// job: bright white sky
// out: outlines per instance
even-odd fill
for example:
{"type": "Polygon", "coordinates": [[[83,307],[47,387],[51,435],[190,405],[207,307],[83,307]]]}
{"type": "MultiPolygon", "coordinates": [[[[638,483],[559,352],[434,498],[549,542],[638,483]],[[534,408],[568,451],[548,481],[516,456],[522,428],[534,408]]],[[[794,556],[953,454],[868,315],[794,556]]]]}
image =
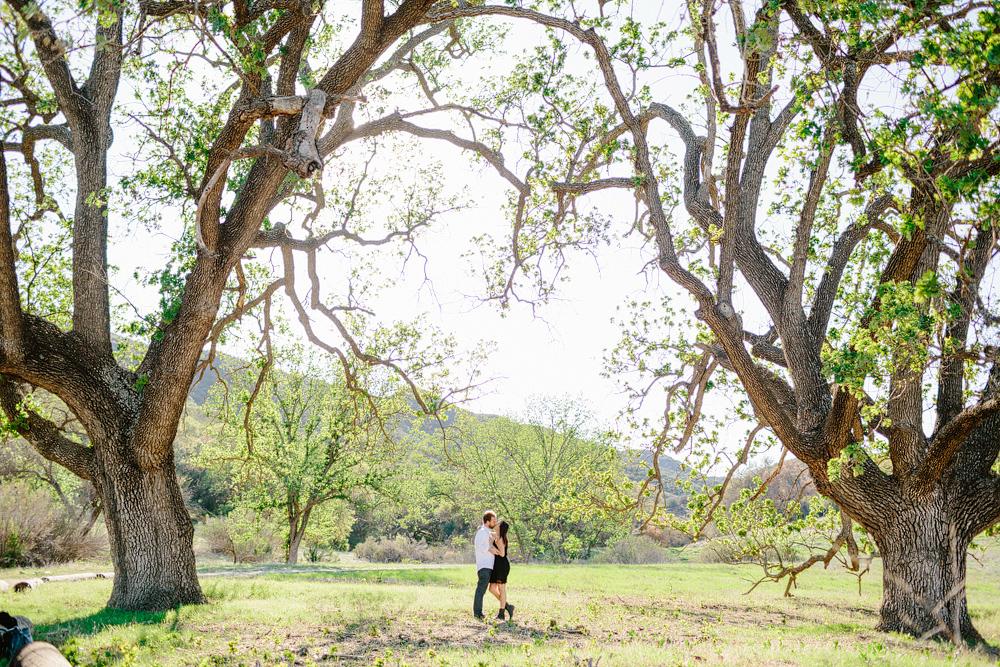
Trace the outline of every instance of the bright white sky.
{"type": "MultiPolygon", "coordinates": [[[[608,248],[597,260],[579,253],[569,269],[570,280],[562,284],[560,297],[532,312],[530,305],[514,303],[503,318],[495,305],[478,303],[467,296],[482,283],[469,274],[468,262],[457,257],[469,244],[476,227],[487,226],[499,234],[511,224],[488,202],[472,210],[452,216],[425,243],[435,276],[433,293],[428,287],[418,292],[414,302],[405,289],[401,299],[386,300],[388,308],[413,315],[424,311],[444,329],[453,332],[465,346],[475,346],[482,339],[494,341],[497,346],[485,375],[495,378],[483,395],[466,406],[480,413],[507,413],[521,411],[528,396],[539,394],[583,396],[604,420],[612,419],[624,403],[612,380],[601,377],[603,351],[617,344],[620,333],[611,321],[618,307],[629,296],[646,287],[646,278],[641,271],[645,260],[638,250],[608,248]]],[[[628,229],[632,210],[627,211],[629,218],[620,229],[628,229]]]]}
{"type": "MultiPolygon", "coordinates": [[[[569,271],[572,280],[564,283],[557,299],[535,310],[525,304],[514,304],[502,318],[496,305],[480,304],[472,295],[481,292],[482,282],[470,273],[470,264],[459,256],[472,247],[471,236],[486,230],[502,236],[509,227],[497,201],[484,200],[469,210],[445,215],[418,244],[428,258],[427,271],[432,281],[422,286],[414,277],[378,300],[376,311],[382,320],[409,320],[425,312],[430,322],[456,337],[461,349],[476,349],[482,341],[491,341],[497,346],[484,370],[484,377],[493,378],[478,396],[462,407],[478,412],[497,414],[520,413],[530,395],[539,394],[579,396],[590,402],[601,421],[612,421],[625,400],[617,392],[613,381],[601,377],[603,351],[617,343],[619,332],[611,321],[619,304],[648,285],[641,269],[647,259],[635,250],[609,248],[596,260],[581,253],[575,256],[569,271]]],[[[166,258],[162,250],[170,241],[165,232],[151,243],[146,230],[137,230],[129,237],[119,237],[109,250],[111,263],[119,267],[117,285],[135,305],[147,312],[157,308],[158,296],[153,290],[140,288],[131,277],[138,267],[161,266],[166,258]]],[[[450,159],[449,171],[462,182],[475,184],[477,189],[500,193],[503,181],[489,172],[468,169],[468,158],[450,147],[442,147],[440,157],[450,159]]],[[[630,206],[626,211],[625,230],[633,212],[630,206]]],[[[325,329],[318,317],[313,324],[325,329]]]]}

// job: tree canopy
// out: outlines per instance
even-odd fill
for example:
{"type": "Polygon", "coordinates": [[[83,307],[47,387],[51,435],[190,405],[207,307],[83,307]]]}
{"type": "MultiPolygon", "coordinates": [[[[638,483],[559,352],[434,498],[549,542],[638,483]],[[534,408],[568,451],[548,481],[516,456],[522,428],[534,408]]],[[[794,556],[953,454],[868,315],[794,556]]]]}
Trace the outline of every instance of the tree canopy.
{"type": "MultiPolygon", "coordinates": [[[[1000,487],[993,469],[998,454],[995,324],[985,280],[996,255],[995,212],[1000,164],[997,103],[1000,96],[996,6],[976,3],[784,2],[687,2],[678,25],[643,21],[635,14],[586,15],[571,5],[561,17],[521,7],[459,7],[444,16],[499,14],[537,22],[552,29],[552,40],[511,77],[501,107],[518,110],[530,125],[542,179],[519,202],[514,234],[504,256],[512,279],[540,265],[544,256],[558,263],[565,246],[600,240],[600,203],[592,194],[614,188],[632,189],[638,201],[631,229],[646,238],[650,264],[680,289],[637,301],[625,324],[629,334],[612,359],[615,370],[637,372],[636,400],[650,400],[662,385],[666,417],[650,436],[654,448],[704,446],[706,405],[735,384],[746,398],[735,414],[760,422],[732,460],[745,464],[759,432],[769,433],[808,466],[817,489],[870,534],[885,563],[880,629],[979,640],[968,616],[964,592],[965,551],[973,537],[1000,519],[1000,487]],[[580,55],[593,64],[592,77],[571,74],[580,55]],[[678,96],[675,78],[687,70],[696,84],[678,96]],[[683,327],[685,313],[698,322],[683,327]]],[[[517,293],[517,279],[495,283],[501,299],[517,293]]]]}
{"type": "MultiPolygon", "coordinates": [[[[396,426],[408,403],[398,395],[367,386],[368,398],[345,389],[342,380],[316,363],[315,355],[304,355],[301,349],[291,351],[291,356],[303,360],[283,371],[272,369],[265,378],[260,399],[251,403],[249,390],[243,389],[241,395],[232,397],[230,410],[221,407],[223,427],[214,446],[200,454],[206,465],[229,468],[237,481],[243,503],[257,510],[274,509],[284,515],[287,522],[286,563],[294,565],[314,514],[319,515],[333,500],[349,501],[362,489],[379,491],[393,471],[394,452],[405,443],[396,443],[396,426]],[[373,401],[372,394],[382,394],[373,401]]],[[[257,378],[235,377],[231,382],[233,391],[240,384],[252,386],[257,378]]]]}

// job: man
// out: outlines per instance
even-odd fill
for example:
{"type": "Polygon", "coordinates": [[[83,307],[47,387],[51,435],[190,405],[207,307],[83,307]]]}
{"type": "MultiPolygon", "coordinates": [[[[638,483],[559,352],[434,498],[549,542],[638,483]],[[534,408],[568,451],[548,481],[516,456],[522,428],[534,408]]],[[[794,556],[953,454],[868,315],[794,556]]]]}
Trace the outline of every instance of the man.
{"type": "Polygon", "coordinates": [[[494,564],[494,556],[495,550],[492,546],[491,532],[496,526],[497,520],[496,513],[491,510],[486,510],[483,516],[483,522],[476,534],[474,542],[476,555],[476,562],[478,581],[475,593],[473,611],[476,619],[483,620],[483,601],[484,595],[488,589],[494,564]]]}

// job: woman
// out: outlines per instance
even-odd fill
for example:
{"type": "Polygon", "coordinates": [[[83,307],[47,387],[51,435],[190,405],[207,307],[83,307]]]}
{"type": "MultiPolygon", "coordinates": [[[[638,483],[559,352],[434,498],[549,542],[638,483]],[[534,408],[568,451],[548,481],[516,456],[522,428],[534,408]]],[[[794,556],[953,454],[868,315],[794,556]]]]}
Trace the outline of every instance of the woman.
{"type": "Polygon", "coordinates": [[[505,521],[501,521],[498,528],[498,532],[492,536],[492,546],[490,550],[495,556],[489,590],[500,601],[500,608],[496,618],[502,620],[506,611],[508,619],[512,619],[515,607],[506,601],[506,587],[507,579],[510,569],[510,564],[507,556],[509,524],[505,521]]]}

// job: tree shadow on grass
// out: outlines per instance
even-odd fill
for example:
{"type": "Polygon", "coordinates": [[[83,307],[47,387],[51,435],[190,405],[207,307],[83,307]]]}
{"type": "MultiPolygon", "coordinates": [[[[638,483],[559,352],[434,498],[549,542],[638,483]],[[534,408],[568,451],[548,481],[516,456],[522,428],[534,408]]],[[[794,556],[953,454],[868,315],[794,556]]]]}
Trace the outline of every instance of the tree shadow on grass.
{"type": "Polygon", "coordinates": [[[174,611],[140,612],[109,608],[105,608],[100,611],[83,617],[68,619],[54,623],[36,625],[33,637],[37,641],[45,641],[59,646],[76,637],[84,637],[96,634],[108,628],[137,625],[161,625],[169,613],[174,615],[173,627],[169,629],[175,632],[179,617],[174,611]]]}

